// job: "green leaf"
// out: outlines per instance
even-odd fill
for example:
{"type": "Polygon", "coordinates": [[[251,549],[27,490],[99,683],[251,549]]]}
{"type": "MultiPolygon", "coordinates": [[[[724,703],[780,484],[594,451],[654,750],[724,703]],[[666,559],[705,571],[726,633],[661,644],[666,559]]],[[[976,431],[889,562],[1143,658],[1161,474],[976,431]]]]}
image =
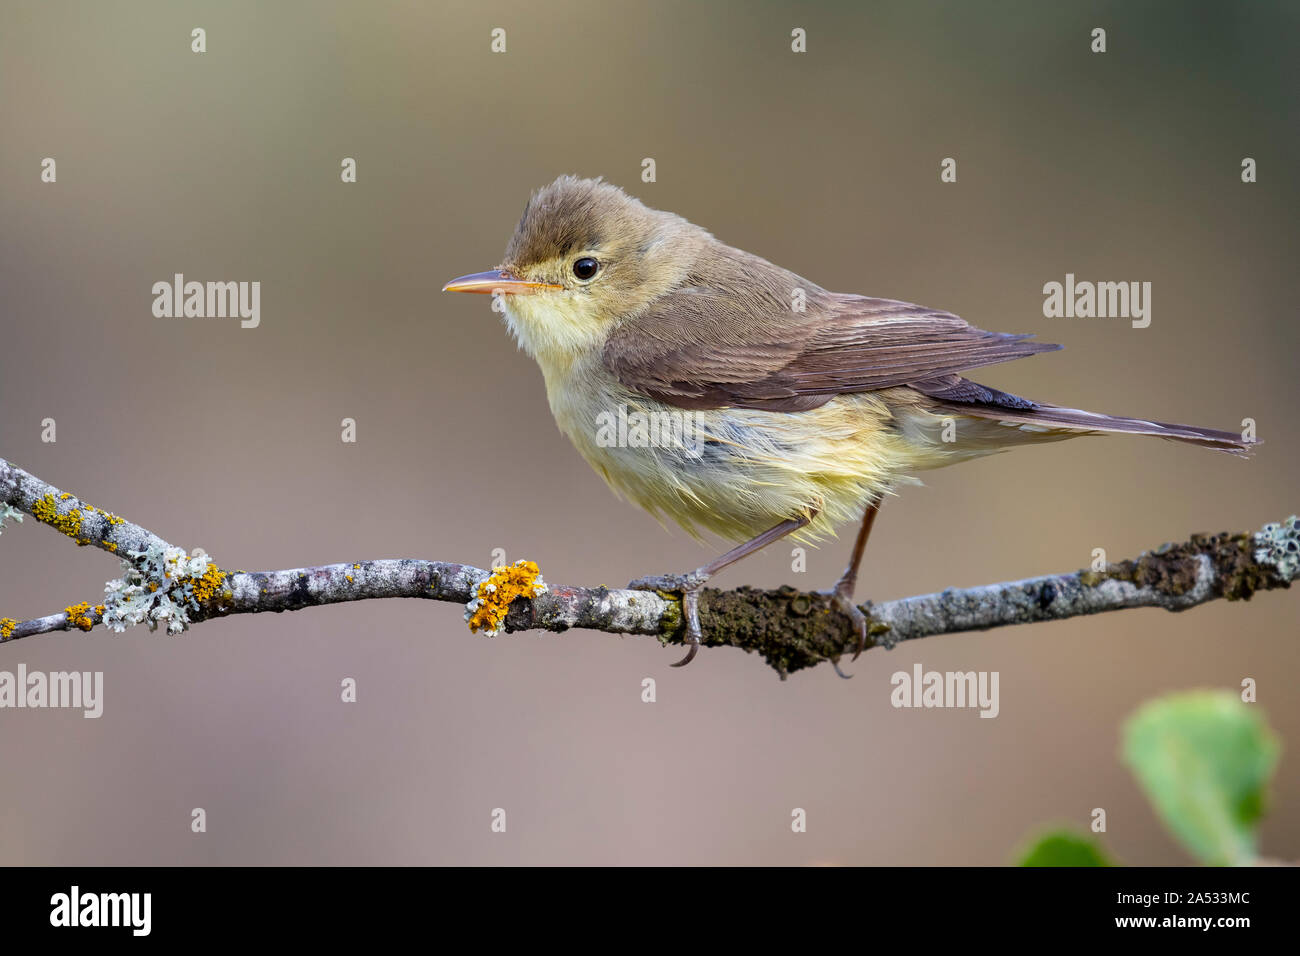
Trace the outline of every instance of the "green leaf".
{"type": "Polygon", "coordinates": [[[1122,756],[1168,828],[1200,862],[1211,865],[1242,865],[1252,863],[1256,855],[1256,824],[1264,812],[1266,786],[1276,766],[1280,745],[1257,709],[1229,691],[1194,691],[1169,695],[1144,704],[1126,723],[1123,730],[1122,756]]]}
{"type": "Polygon", "coordinates": [[[1024,867],[1106,867],[1116,865],[1106,856],[1095,840],[1070,830],[1063,829],[1044,834],[1024,855],[1017,865],[1024,867]]]}

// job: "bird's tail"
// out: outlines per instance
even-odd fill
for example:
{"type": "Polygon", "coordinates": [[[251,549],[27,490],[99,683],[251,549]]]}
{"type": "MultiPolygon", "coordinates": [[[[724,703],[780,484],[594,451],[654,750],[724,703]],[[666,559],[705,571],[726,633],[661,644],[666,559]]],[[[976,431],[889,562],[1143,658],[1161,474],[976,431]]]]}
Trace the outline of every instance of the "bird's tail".
{"type": "Polygon", "coordinates": [[[1078,409],[1035,402],[1031,408],[1014,409],[993,404],[945,403],[952,411],[962,415],[993,421],[1031,434],[1019,439],[1033,441],[1032,433],[1040,433],[1043,439],[1065,438],[1072,434],[1115,433],[1149,435],[1222,451],[1242,457],[1249,457],[1259,442],[1240,433],[1206,428],[1094,413],[1078,409]]]}

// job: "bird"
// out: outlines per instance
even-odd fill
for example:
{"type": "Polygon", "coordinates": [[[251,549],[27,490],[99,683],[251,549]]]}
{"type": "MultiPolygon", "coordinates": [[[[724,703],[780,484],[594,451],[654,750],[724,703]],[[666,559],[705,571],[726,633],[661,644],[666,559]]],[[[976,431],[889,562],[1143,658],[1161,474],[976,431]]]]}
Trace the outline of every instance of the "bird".
{"type": "Polygon", "coordinates": [[[650,208],[611,182],[565,175],[530,195],[498,268],[453,279],[443,291],[489,294],[517,343],[540,367],[551,412],[559,429],[615,492],[699,538],[707,531],[737,545],[690,572],[639,577],[628,587],[680,594],[688,652],[674,667],[690,663],[701,645],[699,591],[718,572],[784,536],[812,544],[834,536],[837,526],[855,520],[859,530],[845,571],[826,594],[857,632],[855,660],[867,645],[868,619],[853,599],[861,559],[883,498],[918,480],[914,474],[1023,445],[1102,433],[1151,435],[1246,457],[1257,440],[1234,432],[1096,413],[1018,396],[965,377],[972,370],[1061,348],[1026,334],[987,332],[951,313],[903,301],[834,292],[749,252],[730,246],[680,215],[650,208]],[[646,422],[676,423],[656,441],[647,441],[646,422]],[[641,432],[613,424],[639,422],[641,432]]]}

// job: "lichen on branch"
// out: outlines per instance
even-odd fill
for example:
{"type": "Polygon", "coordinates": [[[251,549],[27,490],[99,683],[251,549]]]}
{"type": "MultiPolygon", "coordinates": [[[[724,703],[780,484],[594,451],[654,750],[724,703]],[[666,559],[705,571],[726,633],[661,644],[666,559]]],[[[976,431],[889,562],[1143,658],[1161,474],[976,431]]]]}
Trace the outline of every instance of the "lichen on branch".
{"type": "Polygon", "coordinates": [[[483,631],[488,638],[501,634],[511,603],[518,598],[534,598],[546,592],[547,588],[536,562],[520,560],[509,566],[494,567],[489,576],[478,585],[474,597],[466,604],[465,619],[471,632],[483,631]]]}
{"type": "MultiPolygon", "coordinates": [[[[528,561],[490,571],[467,565],[417,559],[381,559],[276,571],[224,571],[198,550],[189,555],[148,530],[81,501],[0,458],[0,522],[23,511],[80,543],[99,547],[123,558],[123,577],[109,583],[102,605],[76,604],[54,614],[26,620],[0,617],[0,643],[58,630],[91,629],[102,622],[117,630],[138,622],[176,633],[195,623],[232,614],[286,611],[358,600],[402,597],[462,603],[470,626],[489,634],[536,629],[561,632],[574,628],[653,636],[668,644],[682,641],[682,613],[678,599],[650,591],[545,585],[536,564],[528,561]]],[[[1198,535],[1101,568],[865,604],[871,646],[889,648],[904,640],[1144,607],[1181,611],[1215,599],[1243,600],[1262,590],[1285,588],[1300,574],[1300,531],[1295,516],[1253,532],[1198,535]]],[[[785,587],[765,591],[744,587],[726,591],[704,589],[699,609],[706,646],[732,646],[760,654],[781,676],[837,657],[858,640],[849,620],[831,606],[828,595],[785,587]]]]}

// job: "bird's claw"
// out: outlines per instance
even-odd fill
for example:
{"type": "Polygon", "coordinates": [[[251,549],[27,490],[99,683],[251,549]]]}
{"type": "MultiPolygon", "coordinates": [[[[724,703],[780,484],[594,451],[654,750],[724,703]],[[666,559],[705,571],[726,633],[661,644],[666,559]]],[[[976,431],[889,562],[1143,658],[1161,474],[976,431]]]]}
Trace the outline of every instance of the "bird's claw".
{"type": "Polygon", "coordinates": [[[693,640],[689,640],[689,649],[686,655],[680,660],[669,666],[677,668],[683,667],[690,663],[696,655],[700,646],[698,639],[693,640]]]}
{"type": "MultiPolygon", "coordinates": [[[[839,611],[849,618],[858,636],[857,644],[851,661],[856,661],[866,648],[868,640],[869,620],[862,610],[855,604],[848,589],[838,584],[833,589],[817,593],[824,594],[839,611]]],[[[836,674],[842,678],[849,678],[853,675],[843,673],[839,666],[839,658],[832,658],[831,662],[836,674]]]]}
{"type": "Polygon", "coordinates": [[[628,588],[634,590],[649,590],[681,594],[681,603],[686,622],[686,630],[684,641],[689,647],[687,655],[671,666],[682,667],[690,663],[695,657],[701,645],[702,635],[698,611],[698,596],[705,581],[693,572],[686,574],[675,574],[653,575],[636,579],[628,584],[628,588]]]}

